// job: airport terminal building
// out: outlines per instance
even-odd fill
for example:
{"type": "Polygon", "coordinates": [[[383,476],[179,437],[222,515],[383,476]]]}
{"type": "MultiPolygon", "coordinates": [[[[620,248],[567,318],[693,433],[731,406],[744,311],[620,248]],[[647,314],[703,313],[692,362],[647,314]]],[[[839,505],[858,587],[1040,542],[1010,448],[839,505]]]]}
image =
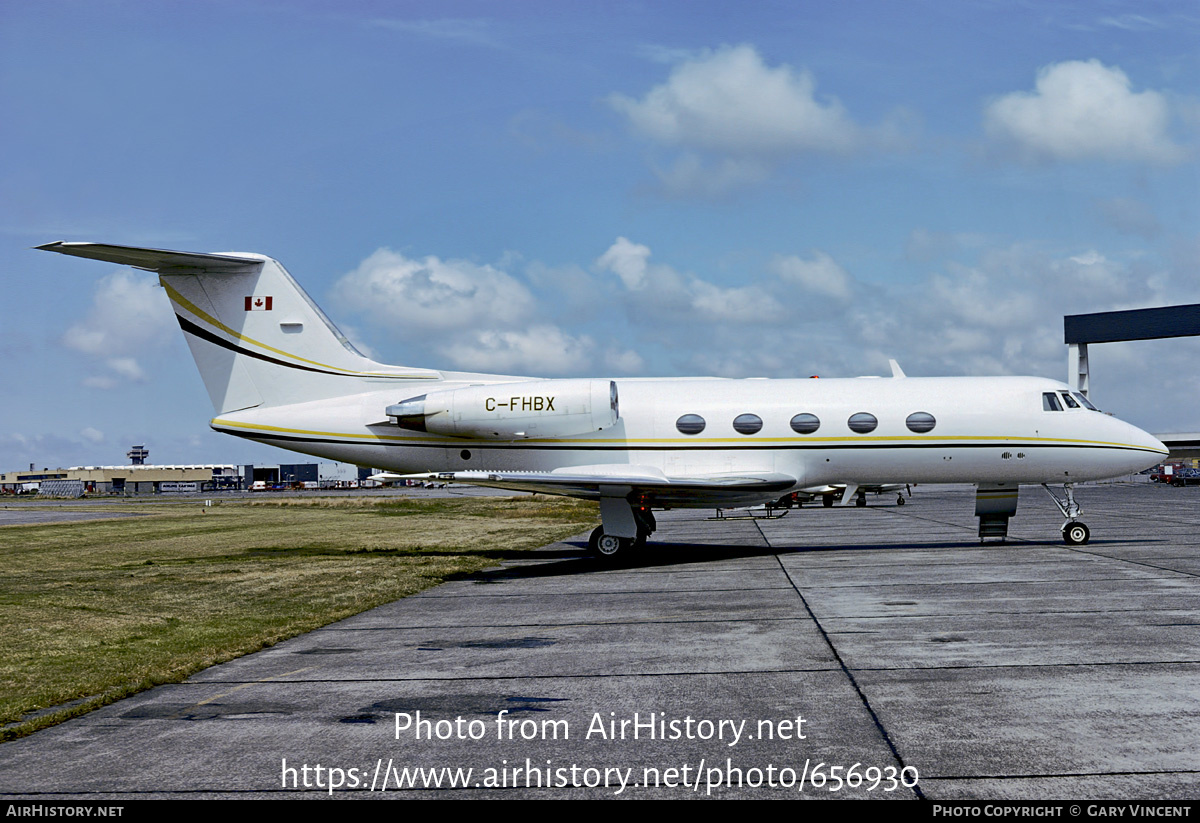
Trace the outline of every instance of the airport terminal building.
{"type": "Polygon", "coordinates": [[[305,464],[250,465],[246,464],[85,466],[53,469],[35,469],[0,473],[0,494],[38,493],[43,496],[126,495],[236,491],[258,488],[294,488],[327,489],[356,487],[374,470],[341,463],[309,463],[305,464]]]}

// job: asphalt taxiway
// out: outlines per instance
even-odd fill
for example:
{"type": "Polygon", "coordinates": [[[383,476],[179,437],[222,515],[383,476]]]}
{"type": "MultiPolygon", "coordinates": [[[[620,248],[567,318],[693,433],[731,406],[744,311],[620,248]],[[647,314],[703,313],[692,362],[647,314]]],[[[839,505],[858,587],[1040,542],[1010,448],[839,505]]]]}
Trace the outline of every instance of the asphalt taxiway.
{"type": "Polygon", "coordinates": [[[581,555],[585,535],[532,552],[526,558],[365,613],[0,747],[0,794],[51,801],[164,797],[281,797],[306,792],[357,797],[856,797],[953,799],[1196,799],[1200,787],[1200,490],[1135,484],[1086,486],[1077,492],[1094,539],[1086,546],[1065,546],[1059,536],[1060,515],[1040,488],[1025,488],[1006,544],[978,542],[971,488],[919,487],[906,507],[882,496],[865,509],[806,507],[777,520],[707,521],[708,511],[667,511],[643,556],[613,569],[581,555]]]}

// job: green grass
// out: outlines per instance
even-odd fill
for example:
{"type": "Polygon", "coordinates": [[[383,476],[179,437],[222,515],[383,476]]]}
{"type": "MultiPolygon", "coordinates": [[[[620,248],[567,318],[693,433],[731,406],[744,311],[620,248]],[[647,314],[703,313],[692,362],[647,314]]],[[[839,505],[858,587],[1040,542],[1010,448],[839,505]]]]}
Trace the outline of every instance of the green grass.
{"type": "Polygon", "coordinates": [[[154,685],[181,680],[202,668],[252,652],[334,621],[439,584],[451,576],[476,572],[514,554],[585,530],[596,524],[596,506],[578,501],[545,497],[436,499],[300,498],[223,502],[206,510],[197,504],[115,505],[108,510],[139,511],[147,516],[78,523],[0,527],[0,725],[0,741],[18,737],[154,685]],[[71,701],[82,703],[33,719],[21,718],[71,701]]]}

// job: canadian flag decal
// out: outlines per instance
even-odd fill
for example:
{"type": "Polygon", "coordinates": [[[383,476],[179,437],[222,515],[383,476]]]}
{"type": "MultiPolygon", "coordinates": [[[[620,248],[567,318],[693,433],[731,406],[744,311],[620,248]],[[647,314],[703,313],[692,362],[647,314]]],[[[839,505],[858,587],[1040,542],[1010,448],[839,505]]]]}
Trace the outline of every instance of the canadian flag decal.
{"type": "Polygon", "coordinates": [[[272,310],[272,296],[245,296],[245,311],[268,311],[272,310]]]}

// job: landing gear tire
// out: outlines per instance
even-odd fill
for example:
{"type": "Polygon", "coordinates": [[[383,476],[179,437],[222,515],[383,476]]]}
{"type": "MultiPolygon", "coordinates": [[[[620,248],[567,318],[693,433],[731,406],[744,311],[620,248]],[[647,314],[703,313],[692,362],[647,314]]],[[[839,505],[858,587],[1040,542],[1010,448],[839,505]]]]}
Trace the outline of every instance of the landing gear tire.
{"type": "Polygon", "coordinates": [[[825,494],[822,498],[822,503],[824,507],[832,507],[835,501],[833,495],[825,494]]]}
{"type": "Polygon", "coordinates": [[[635,541],[627,538],[621,538],[604,532],[602,527],[597,527],[591,534],[589,540],[589,552],[594,556],[604,561],[613,562],[620,558],[626,557],[630,553],[630,549],[635,545],[635,541]]]}
{"type": "Polygon", "coordinates": [[[866,507],[867,503],[866,499],[864,495],[860,495],[856,498],[855,505],[857,507],[866,507]]]}
{"type": "Polygon", "coordinates": [[[906,504],[905,497],[904,499],[903,495],[898,495],[897,502],[897,506],[902,506],[906,504]]]}
{"type": "Polygon", "coordinates": [[[1066,525],[1063,529],[1063,538],[1065,543],[1069,545],[1082,545],[1087,543],[1090,538],[1090,531],[1086,525],[1080,522],[1073,522],[1066,525]]]}

